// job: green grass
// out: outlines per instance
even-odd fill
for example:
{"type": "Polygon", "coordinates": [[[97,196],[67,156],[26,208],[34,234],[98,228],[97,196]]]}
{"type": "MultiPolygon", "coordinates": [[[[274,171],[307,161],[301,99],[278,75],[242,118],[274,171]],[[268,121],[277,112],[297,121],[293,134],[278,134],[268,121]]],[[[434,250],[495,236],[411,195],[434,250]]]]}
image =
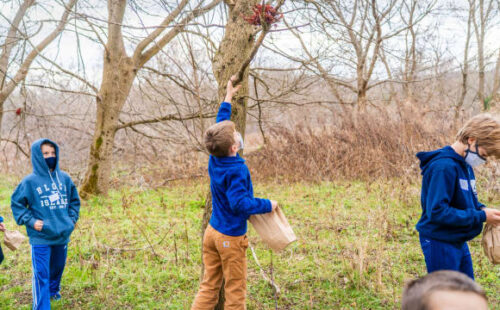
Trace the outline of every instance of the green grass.
{"type": "MultiPolygon", "coordinates": [[[[374,183],[344,182],[313,184],[256,184],[256,196],[272,198],[280,202],[299,239],[282,253],[271,253],[260,241],[253,229],[249,228],[249,238],[265,271],[269,274],[272,259],[274,279],[283,291],[277,302],[280,309],[387,309],[398,308],[404,282],[426,273],[425,267],[414,226],[420,214],[418,185],[408,185],[395,181],[374,183]]],[[[63,301],[53,303],[53,309],[188,309],[197,291],[200,273],[200,230],[204,200],[208,186],[206,179],[190,183],[183,182],[164,189],[144,191],[136,188],[128,188],[111,192],[108,198],[93,198],[82,206],[80,220],[69,247],[69,257],[62,284],[63,301]]],[[[4,248],[6,260],[0,267],[0,309],[29,309],[31,302],[31,268],[29,248],[26,243],[17,253],[4,248]]],[[[477,279],[487,292],[492,309],[500,309],[500,267],[491,265],[482,253],[479,237],[470,243],[477,279]]],[[[249,249],[248,254],[248,309],[274,309],[274,290],[263,279],[249,249]]],[[[4,181],[0,185],[0,213],[5,217],[8,228],[15,228],[9,205],[13,182],[4,181]]],[[[487,193],[491,203],[498,206],[500,200],[497,193],[487,193]]]]}

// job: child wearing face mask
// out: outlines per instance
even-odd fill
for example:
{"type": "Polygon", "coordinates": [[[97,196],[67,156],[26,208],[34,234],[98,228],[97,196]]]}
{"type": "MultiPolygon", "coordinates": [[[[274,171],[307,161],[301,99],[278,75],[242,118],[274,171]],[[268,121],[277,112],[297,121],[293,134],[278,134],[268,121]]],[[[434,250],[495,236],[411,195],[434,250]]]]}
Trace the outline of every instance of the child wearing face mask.
{"type": "Polygon", "coordinates": [[[42,139],[33,143],[31,150],[31,159],[33,167],[33,172],[22,180],[13,193],[11,199],[11,208],[15,219],[18,225],[25,225],[30,242],[31,249],[33,276],[32,281],[33,309],[50,309],[50,299],[59,300],[61,296],[60,291],[60,284],[67,257],[67,245],[71,234],[79,217],[80,203],[78,192],[70,176],[59,168],[59,148],[57,144],[47,139],[42,139]]]}
{"type": "Polygon", "coordinates": [[[463,273],[474,279],[473,265],[467,242],[480,234],[483,227],[483,223],[500,224],[500,210],[487,208],[478,199],[476,188],[476,181],[473,168],[485,163],[487,158],[500,158],[500,121],[487,114],[481,114],[470,119],[458,133],[455,141],[452,145],[430,152],[421,152],[416,155],[420,160],[420,166],[422,173],[422,188],[421,195],[422,215],[416,227],[420,236],[420,241],[426,264],[429,273],[440,270],[455,270],[463,273]]]}
{"type": "Polygon", "coordinates": [[[227,93],[224,101],[221,105],[216,119],[217,123],[208,128],[205,133],[204,140],[205,145],[210,154],[208,171],[211,180],[210,184],[212,196],[212,215],[208,226],[204,234],[203,249],[204,276],[198,293],[191,308],[197,310],[213,309],[218,302],[219,292],[224,278],[225,284],[225,309],[246,309],[246,275],[247,271],[246,256],[248,241],[246,236],[247,226],[247,220],[251,215],[270,212],[277,207],[277,202],[258,198],[254,198],[251,177],[244,160],[239,156],[238,151],[243,148],[243,140],[241,134],[235,130],[235,124],[230,121],[231,111],[231,99],[241,86],[233,87],[232,80],[227,83],[227,93]]]}

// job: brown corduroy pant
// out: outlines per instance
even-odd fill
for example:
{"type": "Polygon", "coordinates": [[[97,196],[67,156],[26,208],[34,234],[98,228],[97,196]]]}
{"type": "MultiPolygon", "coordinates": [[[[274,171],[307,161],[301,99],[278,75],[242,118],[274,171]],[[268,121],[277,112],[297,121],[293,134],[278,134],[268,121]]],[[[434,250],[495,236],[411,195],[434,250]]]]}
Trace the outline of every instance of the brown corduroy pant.
{"type": "Polygon", "coordinates": [[[212,310],[218,302],[220,288],[224,278],[225,282],[225,299],[224,308],[227,310],[242,310],[246,309],[246,282],[247,272],[246,251],[248,247],[248,240],[246,235],[236,237],[225,235],[217,231],[209,225],[206,230],[203,241],[203,262],[205,267],[203,278],[197,295],[193,303],[191,310],[212,310]]]}

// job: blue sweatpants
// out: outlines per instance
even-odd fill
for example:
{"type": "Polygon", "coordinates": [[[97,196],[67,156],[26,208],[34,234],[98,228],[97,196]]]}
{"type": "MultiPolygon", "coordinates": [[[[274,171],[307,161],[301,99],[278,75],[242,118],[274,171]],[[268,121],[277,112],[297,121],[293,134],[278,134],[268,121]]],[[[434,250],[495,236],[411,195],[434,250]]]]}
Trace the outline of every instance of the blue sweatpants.
{"type": "Polygon", "coordinates": [[[32,283],[33,305],[33,310],[43,310],[50,309],[50,298],[60,292],[60,284],[66,261],[67,255],[67,244],[63,245],[31,245],[32,255],[32,260],[33,276],[32,283]]]}
{"type": "Polygon", "coordinates": [[[424,255],[428,273],[440,270],[452,270],[464,273],[465,274],[474,280],[474,274],[470,251],[466,242],[460,243],[449,243],[432,239],[420,235],[420,243],[424,255]]]}

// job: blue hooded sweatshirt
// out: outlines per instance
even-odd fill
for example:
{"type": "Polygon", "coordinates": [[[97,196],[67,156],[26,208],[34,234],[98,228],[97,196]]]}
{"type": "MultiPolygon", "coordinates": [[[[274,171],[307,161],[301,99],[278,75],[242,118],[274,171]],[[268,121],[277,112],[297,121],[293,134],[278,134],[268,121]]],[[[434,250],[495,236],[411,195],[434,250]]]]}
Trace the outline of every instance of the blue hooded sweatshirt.
{"type": "Polygon", "coordinates": [[[464,158],[455,152],[451,146],[447,146],[441,149],[429,152],[421,152],[416,155],[421,161],[420,167],[423,175],[421,197],[422,215],[416,227],[421,236],[441,241],[453,243],[462,243],[472,239],[481,233],[487,214],[482,210],[485,206],[479,202],[477,196],[475,175],[471,166],[465,162],[464,158]]]}
{"type": "MultiPolygon", "coordinates": [[[[231,236],[243,236],[247,231],[247,219],[254,214],[267,213],[272,211],[271,201],[265,199],[253,198],[253,188],[250,173],[244,159],[237,154],[236,156],[216,157],[211,155],[209,159],[208,171],[211,180],[212,206],[212,215],[210,220],[210,224],[214,229],[223,234],[231,236]]],[[[220,107],[217,117],[216,122],[230,120],[231,112],[231,103],[223,102],[220,107]]]]}
{"type": "Polygon", "coordinates": [[[25,225],[30,239],[30,243],[34,245],[58,245],[67,244],[70,236],[79,217],[80,201],[77,189],[68,174],[60,170],[59,165],[59,148],[57,144],[47,139],[40,139],[33,143],[31,149],[31,159],[33,167],[33,173],[25,177],[17,187],[11,197],[11,206],[14,217],[18,225],[25,225]],[[42,154],[41,145],[45,142],[50,142],[55,146],[56,154],[56,168],[51,172],[42,154]],[[43,220],[43,226],[40,232],[34,229],[34,224],[36,220],[43,220]]]}

